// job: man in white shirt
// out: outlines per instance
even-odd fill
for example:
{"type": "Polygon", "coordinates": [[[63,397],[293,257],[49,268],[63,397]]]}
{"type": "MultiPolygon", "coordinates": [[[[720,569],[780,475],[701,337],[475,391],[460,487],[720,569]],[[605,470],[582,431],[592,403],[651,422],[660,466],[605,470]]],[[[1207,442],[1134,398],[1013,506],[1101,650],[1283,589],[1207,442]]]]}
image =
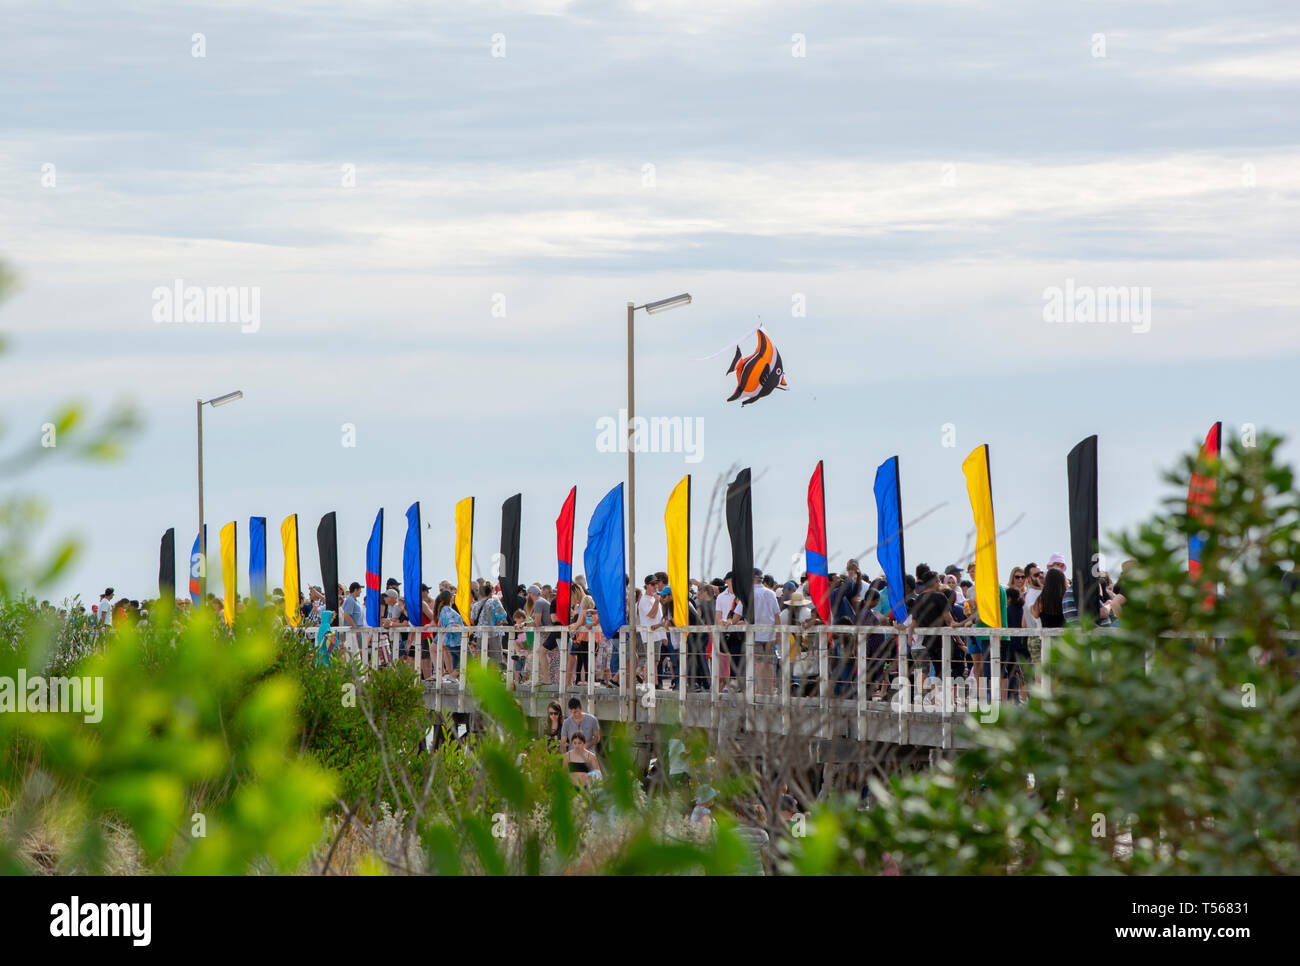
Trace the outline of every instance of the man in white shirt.
{"type": "MultiPolygon", "coordinates": [[[[754,632],[755,648],[755,681],[757,693],[766,694],[773,693],[774,676],[772,663],[773,653],[772,645],[777,635],[776,630],[758,630],[754,632]]],[[[754,606],[754,626],[777,625],[780,612],[780,602],[775,592],[762,584],[762,571],[758,568],[754,568],[753,602],[754,606]]]]}
{"type": "Polygon", "coordinates": [[[1043,571],[1033,562],[1024,567],[1026,579],[1024,593],[1023,607],[1024,627],[1037,630],[1041,627],[1041,619],[1033,615],[1032,606],[1042,593],[1044,581],[1043,571]]]}
{"type": "Polygon", "coordinates": [[[114,588],[108,587],[98,601],[98,610],[96,613],[96,619],[102,624],[106,626],[111,626],[112,622],[113,600],[114,588]]]}
{"type": "MultiPolygon", "coordinates": [[[[645,578],[643,592],[637,605],[638,611],[638,627],[641,643],[648,653],[648,642],[652,641],[657,645],[661,645],[666,639],[666,634],[662,628],[664,621],[664,611],[658,595],[660,585],[655,575],[651,574],[645,578]]],[[[642,663],[638,654],[638,666],[642,663]]],[[[656,653],[662,654],[661,650],[656,653]]]]}

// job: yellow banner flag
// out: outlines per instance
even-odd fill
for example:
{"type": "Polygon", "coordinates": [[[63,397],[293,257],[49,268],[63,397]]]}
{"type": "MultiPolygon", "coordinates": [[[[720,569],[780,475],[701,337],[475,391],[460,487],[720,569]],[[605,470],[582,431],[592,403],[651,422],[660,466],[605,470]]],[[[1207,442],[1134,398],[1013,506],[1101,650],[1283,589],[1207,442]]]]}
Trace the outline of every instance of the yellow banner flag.
{"type": "Polygon", "coordinates": [[[455,563],[457,578],[457,586],[455,598],[455,607],[466,623],[470,624],[472,539],[474,508],[474,497],[462,499],[457,503],[455,509],[456,538],[455,551],[455,563]]]}
{"type": "Polygon", "coordinates": [[[237,525],[234,520],[222,527],[220,534],[220,554],[224,592],[223,597],[223,608],[224,618],[228,626],[234,626],[238,598],[237,593],[238,560],[237,547],[237,525]]]}
{"type": "Polygon", "coordinates": [[[299,563],[297,514],[291,514],[282,523],[281,532],[284,555],[284,571],[283,588],[285,596],[285,613],[290,624],[295,627],[301,625],[299,563]]]}
{"type": "Polygon", "coordinates": [[[976,447],[962,464],[976,528],[975,579],[976,604],[980,621],[988,627],[1001,626],[1000,590],[996,550],[994,516],[991,493],[991,480],[988,445],[976,447]]]}
{"type": "Polygon", "coordinates": [[[667,548],[667,572],[673,600],[673,621],[676,626],[684,627],[689,625],[689,590],[690,509],[691,477],[688,473],[677,485],[671,493],[666,506],[665,517],[667,548]]]}

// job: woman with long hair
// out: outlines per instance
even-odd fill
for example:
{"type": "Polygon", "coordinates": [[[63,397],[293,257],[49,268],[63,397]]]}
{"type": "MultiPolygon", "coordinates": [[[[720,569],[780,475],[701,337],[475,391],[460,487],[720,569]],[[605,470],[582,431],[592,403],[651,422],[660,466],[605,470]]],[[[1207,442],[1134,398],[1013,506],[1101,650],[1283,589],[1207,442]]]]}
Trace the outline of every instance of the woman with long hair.
{"type": "MultiPolygon", "coordinates": [[[[441,634],[441,655],[443,674],[457,679],[461,645],[461,634],[457,633],[441,634]]],[[[443,590],[437,596],[434,608],[438,615],[439,627],[465,626],[465,622],[453,604],[453,593],[449,590],[443,590]]]]}
{"type": "Polygon", "coordinates": [[[581,686],[586,686],[587,676],[592,671],[589,667],[591,651],[591,646],[599,642],[599,632],[595,624],[595,605],[593,597],[583,595],[580,600],[576,594],[571,608],[573,617],[571,624],[572,630],[570,684],[581,686]]]}
{"type": "Polygon", "coordinates": [[[1040,619],[1044,628],[1057,628],[1065,625],[1063,604],[1064,595],[1067,588],[1064,574],[1056,568],[1049,568],[1045,575],[1042,593],[1031,607],[1031,613],[1040,619]]]}
{"type": "Polygon", "coordinates": [[[564,755],[565,766],[575,783],[584,787],[595,781],[599,781],[601,776],[599,761],[596,755],[587,748],[585,735],[579,729],[570,738],[570,747],[564,755]]]}
{"type": "Polygon", "coordinates": [[[543,738],[547,741],[548,747],[558,749],[560,743],[563,724],[563,710],[558,702],[553,701],[548,704],[547,716],[544,726],[543,738]]]}

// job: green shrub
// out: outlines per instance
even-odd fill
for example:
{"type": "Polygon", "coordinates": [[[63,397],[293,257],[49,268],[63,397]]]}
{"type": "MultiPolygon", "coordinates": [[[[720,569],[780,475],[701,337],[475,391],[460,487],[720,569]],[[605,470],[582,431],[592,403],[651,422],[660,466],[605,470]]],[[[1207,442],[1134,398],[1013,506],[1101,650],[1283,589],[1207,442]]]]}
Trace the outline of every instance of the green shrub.
{"type": "Polygon", "coordinates": [[[998,722],[970,730],[975,747],[927,774],[873,786],[875,805],[861,811],[850,801],[829,802],[811,817],[808,837],[794,841],[786,868],[799,873],[904,872],[950,874],[1297,874],[1300,865],[1300,692],[1296,642],[1279,635],[1300,625],[1300,608],[1292,571],[1300,561],[1300,508],[1290,468],[1276,464],[1277,438],[1262,438],[1257,448],[1234,444],[1218,468],[1219,489],[1212,505],[1213,531],[1203,553],[1204,577],[1223,591],[1207,609],[1205,586],[1192,583],[1186,571],[1187,537],[1201,526],[1185,514],[1185,496],[1193,458],[1168,477],[1176,489],[1165,511],[1119,542],[1136,564],[1123,578],[1127,599],[1118,633],[1104,637],[1083,628],[1052,650],[1050,695],[1036,694],[1026,708],[1003,705],[998,722]]]}

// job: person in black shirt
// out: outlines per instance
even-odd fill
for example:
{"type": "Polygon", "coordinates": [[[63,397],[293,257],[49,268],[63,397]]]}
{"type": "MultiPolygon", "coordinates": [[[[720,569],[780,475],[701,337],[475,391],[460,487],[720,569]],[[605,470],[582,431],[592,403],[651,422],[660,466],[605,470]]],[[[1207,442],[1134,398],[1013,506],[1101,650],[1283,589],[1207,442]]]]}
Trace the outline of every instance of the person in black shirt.
{"type": "MultiPolygon", "coordinates": [[[[1023,662],[1027,663],[1031,659],[1027,637],[1009,637],[1005,642],[1003,652],[1002,687],[1002,700],[1006,702],[1013,686],[1021,704],[1027,701],[1027,692],[1023,662]]],[[[1007,628],[1022,628],[1024,624],[1024,600],[1020,590],[1015,587],[1008,587],[1006,591],[1007,595],[1007,628]]]]}
{"type": "MultiPolygon", "coordinates": [[[[927,568],[917,578],[917,598],[910,612],[912,623],[909,633],[909,647],[915,628],[940,628],[954,625],[949,597],[939,589],[939,576],[927,568]]],[[[933,634],[922,637],[922,641],[929,664],[929,676],[941,679],[943,675],[942,660],[942,635],[933,634]]]]}

